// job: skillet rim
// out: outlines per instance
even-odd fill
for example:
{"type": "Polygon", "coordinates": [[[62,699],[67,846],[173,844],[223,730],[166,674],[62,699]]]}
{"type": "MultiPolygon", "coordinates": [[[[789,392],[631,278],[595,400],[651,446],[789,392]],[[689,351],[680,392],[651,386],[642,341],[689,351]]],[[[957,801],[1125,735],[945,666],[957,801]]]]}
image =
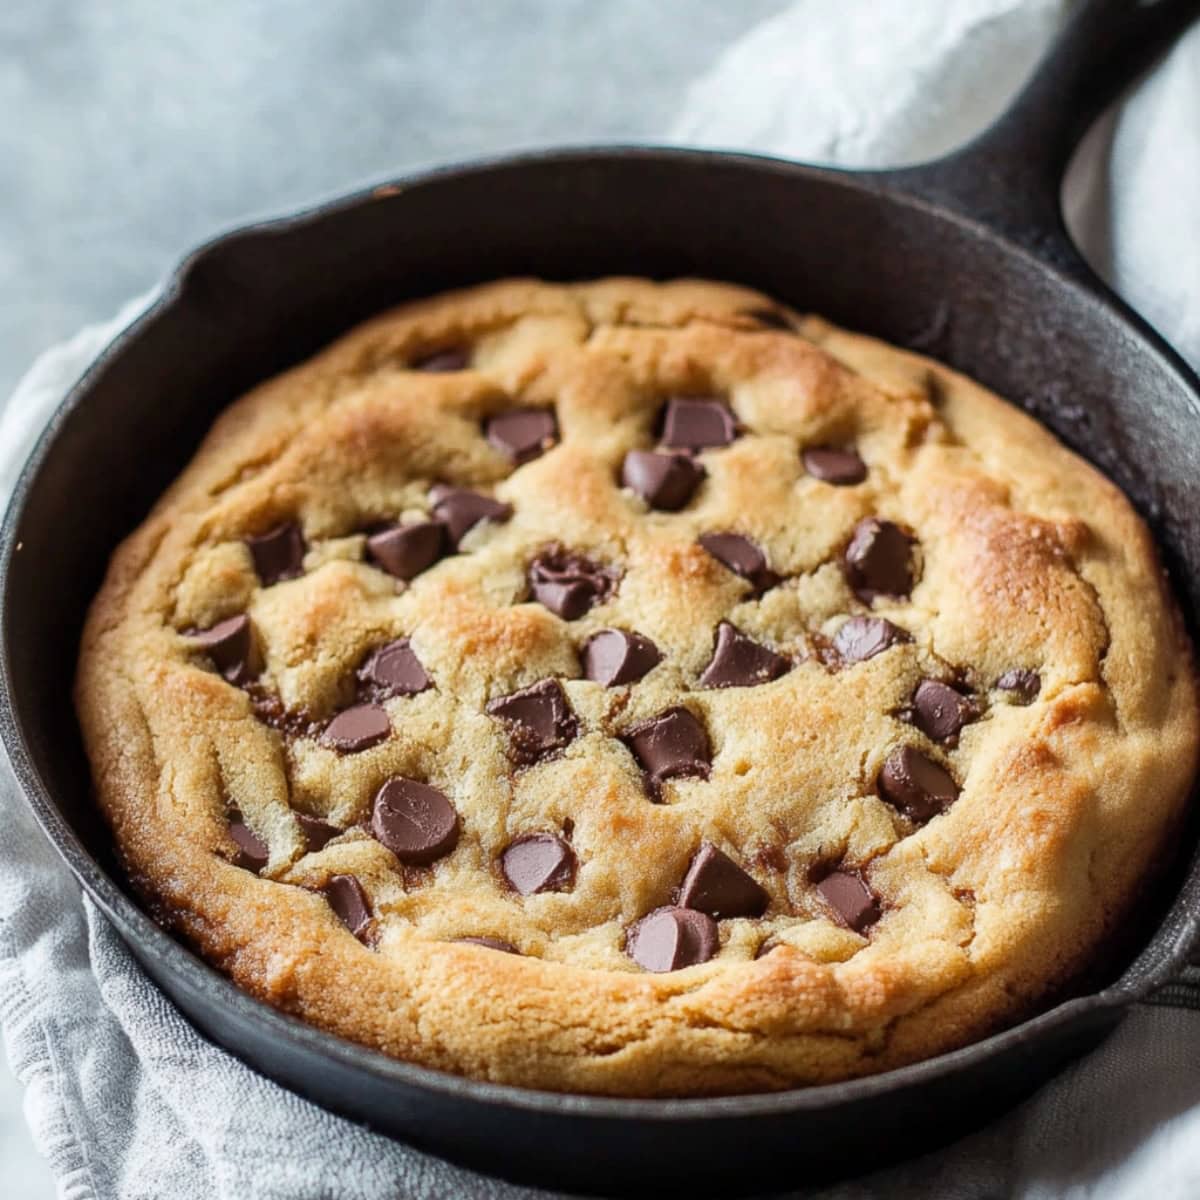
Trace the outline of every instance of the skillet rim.
{"type": "Polygon", "coordinates": [[[87,401],[96,380],[152,324],[187,306],[190,278],[207,259],[246,238],[285,234],[428,184],[532,166],[582,167],[641,162],[691,170],[713,165],[816,181],[861,192],[955,225],[1049,277],[1055,288],[1073,290],[1088,304],[1108,308],[1137,346],[1173,377],[1200,422],[1200,378],[1151,326],[1093,275],[1065,270],[956,206],[920,194],[923,166],[871,171],[816,166],[769,155],[649,144],[603,143],[524,150],[427,167],[319,201],[290,212],[226,229],[187,254],[166,278],[144,310],[109,342],[65,395],[40,434],[13,487],[0,528],[0,735],[24,800],[40,828],[90,897],[140,950],[155,957],[177,981],[279,1045],[289,1044],[385,1082],[482,1105],[608,1120],[645,1119],[668,1122],[789,1115],[853,1103],[924,1084],[1083,1020],[1111,1009],[1111,1020],[1174,976],[1200,938],[1200,850],[1194,849],[1178,887],[1155,929],[1117,978],[1103,989],[1071,998],[993,1035],[941,1055],[875,1075],[776,1092],[724,1096],[651,1099],[547,1091],[481,1081],[405,1062],[322,1030],[250,996],[158,925],[100,864],[69,825],[34,764],[10,673],[9,573],[28,499],[68,419],[87,401]],[[1186,908],[1172,944],[1158,947],[1176,910],[1186,908]],[[1140,967],[1149,954],[1161,959],[1149,972],[1140,967]]]}

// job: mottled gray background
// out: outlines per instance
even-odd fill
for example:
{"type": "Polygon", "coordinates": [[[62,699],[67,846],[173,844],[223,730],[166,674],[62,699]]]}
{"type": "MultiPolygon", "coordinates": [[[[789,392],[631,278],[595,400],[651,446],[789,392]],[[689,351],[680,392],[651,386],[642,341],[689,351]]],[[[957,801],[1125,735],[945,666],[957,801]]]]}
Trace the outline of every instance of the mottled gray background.
{"type": "MultiPolygon", "coordinates": [[[[5,398],[34,355],[88,323],[111,316],[125,299],[154,285],[191,246],[233,223],[275,213],[431,162],[551,143],[660,138],[671,123],[689,83],[743,30],[784,6],[784,0],[245,0],[0,0],[0,396],[5,398]]],[[[5,1194],[32,1200],[53,1195],[48,1170],[33,1152],[19,1112],[19,1090],[0,1065],[0,1166],[5,1194]]]]}

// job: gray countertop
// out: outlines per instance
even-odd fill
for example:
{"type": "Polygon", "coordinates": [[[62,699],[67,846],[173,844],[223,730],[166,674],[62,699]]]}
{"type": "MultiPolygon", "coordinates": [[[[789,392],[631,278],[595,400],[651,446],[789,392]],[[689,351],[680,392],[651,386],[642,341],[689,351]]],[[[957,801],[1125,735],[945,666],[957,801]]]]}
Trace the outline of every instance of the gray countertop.
{"type": "MultiPolygon", "coordinates": [[[[162,3],[158,0],[5,0],[0,6],[0,275],[0,396],[5,396],[36,354],[156,283],[192,246],[233,223],[276,213],[428,163],[535,145],[662,138],[690,83],[734,36],[784,5],[780,0],[463,0],[343,0],[336,4],[256,0],[162,3]]],[[[33,1199],[53,1194],[47,1168],[36,1156],[23,1125],[15,1080],[0,1066],[0,1153],[10,1194],[33,1199]]]]}

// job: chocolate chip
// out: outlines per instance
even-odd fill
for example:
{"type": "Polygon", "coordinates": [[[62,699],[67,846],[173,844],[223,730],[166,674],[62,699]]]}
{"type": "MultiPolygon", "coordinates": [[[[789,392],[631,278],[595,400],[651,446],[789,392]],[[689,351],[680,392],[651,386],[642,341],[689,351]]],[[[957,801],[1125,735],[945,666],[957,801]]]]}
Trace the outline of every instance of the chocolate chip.
{"type": "Polygon", "coordinates": [[[560,547],[553,547],[534,558],[529,567],[528,578],[533,597],[551,611],[566,620],[573,620],[582,616],[594,606],[606,602],[614,592],[618,576],[613,570],[560,547]]]}
{"type": "Polygon", "coordinates": [[[330,876],[323,890],[330,907],[345,927],[361,941],[365,941],[371,922],[370,901],[356,876],[347,874],[338,874],[330,876]]]}
{"type": "Polygon", "coordinates": [[[540,456],[554,444],[558,437],[557,423],[553,411],[539,408],[520,408],[497,414],[486,422],[486,438],[490,444],[518,465],[526,463],[540,456]]]}
{"type": "Polygon", "coordinates": [[[435,352],[413,360],[410,365],[413,370],[435,373],[455,372],[465,369],[470,363],[470,350],[464,347],[457,347],[435,352]]]}
{"type": "Polygon", "coordinates": [[[648,776],[653,790],[667,778],[684,777],[708,778],[711,764],[711,747],[704,726],[687,708],[676,706],[627,729],[621,737],[648,776]]]}
{"type": "Polygon", "coordinates": [[[234,684],[245,683],[257,674],[251,622],[246,614],[239,614],[219,622],[208,629],[196,632],[188,635],[193,644],[207,653],[215,666],[225,679],[234,684]]]}
{"type": "Polygon", "coordinates": [[[735,417],[727,405],[719,400],[701,397],[678,396],[669,399],[665,407],[661,443],[668,448],[694,452],[727,445],[735,439],[738,431],[735,417]]]}
{"type": "Polygon", "coordinates": [[[979,716],[979,709],[973,698],[965,695],[943,682],[926,678],[919,683],[913,695],[913,722],[923,732],[934,741],[946,741],[956,738],[962,727],[979,716]]]}
{"type": "Polygon", "coordinates": [[[626,954],[646,970],[658,973],[672,971],[709,961],[718,949],[717,924],[706,914],[692,909],[676,907],[664,907],[647,914],[628,931],[626,942],[626,954]]]}
{"type": "Polygon", "coordinates": [[[945,811],[958,798],[959,790],[953,779],[946,770],[914,747],[904,746],[892,752],[887,759],[879,776],[878,785],[881,797],[915,822],[923,823],[945,811]]]}
{"type": "Polygon", "coordinates": [[[262,535],[246,538],[246,544],[251,554],[255,569],[263,587],[267,587],[281,581],[297,577],[302,573],[306,544],[299,525],[293,521],[280,525],[262,535]]]}
{"type": "Polygon", "coordinates": [[[391,732],[389,716],[382,707],[374,704],[363,704],[348,708],[336,715],[325,728],[320,739],[325,745],[342,753],[356,753],[369,748],[387,739],[391,732]]]}
{"type": "Polygon", "coordinates": [[[710,843],[704,842],[691,861],[680,888],[679,899],[680,906],[701,911],[715,918],[760,917],[769,903],[768,893],[744,870],[722,851],[710,843]]]}
{"type": "Polygon", "coordinates": [[[510,843],[501,856],[501,869],[509,884],[521,895],[526,896],[541,892],[567,890],[573,885],[576,868],[576,858],[572,849],[563,839],[551,834],[540,833],[521,836],[510,843]]]}
{"type": "Polygon", "coordinates": [[[1000,690],[1010,692],[1014,701],[1022,705],[1028,705],[1039,695],[1041,684],[1040,673],[1026,669],[1011,669],[1003,674],[996,680],[995,687],[1000,690]]]}
{"type": "Polygon", "coordinates": [[[608,687],[636,682],[643,678],[661,659],[661,654],[652,642],[641,634],[609,629],[597,632],[583,646],[583,670],[586,678],[608,687]]]}
{"type": "Polygon", "coordinates": [[[459,817],[453,805],[438,789],[399,775],[388,780],[380,787],[375,797],[371,821],[371,834],[403,863],[416,865],[426,865],[450,853],[456,845],[459,837],[459,817]]]}
{"type": "Polygon", "coordinates": [[[404,580],[411,580],[438,560],[444,551],[446,528],[441,521],[423,521],[405,525],[395,525],[372,534],[367,539],[367,552],[372,560],[391,575],[404,580]]]}
{"type": "Polygon", "coordinates": [[[718,627],[714,652],[711,660],[700,676],[700,686],[707,688],[746,687],[762,684],[780,677],[792,668],[789,660],[749,638],[729,622],[721,622],[718,627]]]}
{"type": "Polygon", "coordinates": [[[456,943],[474,945],[509,954],[521,954],[516,946],[506,940],[485,936],[470,936],[453,939],[456,943]]]}
{"type": "Polygon", "coordinates": [[[434,516],[445,525],[452,546],[457,549],[468,531],[481,521],[487,520],[497,523],[506,522],[512,515],[512,507],[495,499],[464,489],[439,484],[432,488],[430,494],[434,516]]]}
{"type": "Polygon", "coordinates": [[[850,618],[837,630],[832,643],[836,652],[845,663],[851,664],[869,659],[894,645],[908,642],[912,639],[907,632],[883,618],[855,616],[850,618]]]}
{"type": "Polygon", "coordinates": [[[699,536],[699,543],[706,551],[730,570],[748,580],[757,596],[779,583],[782,578],[769,568],[763,551],[750,539],[736,533],[706,533],[699,536]]]}
{"type": "Polygon", "coordinates": [[[673,512],[682,509],[689,501],[705,475],[704,468],[687,454],[638,451],[628,452],[623,462],[621,480],[623,485],[642,498],[653,509],[673,512]]]}
{"type": "Polygon", "coordinates": [[[813,477],[836,486],[845,486],[859,484],[866,478],[867,470],[865,463],[855,451],[830,447],[812,447],[803,451],[802,459],[806,470],[813,477]]]}
{"type": "Polygon", "coordinates": [[[558,680],[546,679],[509,695],[495,699],[486,706],[487,713],[505,722],[509,730],[511,741],[510,752],[515,760],[526,765],[531,764],[564,747],[578,736],[579,726],[558,680]]]}
{"type": "Polygon", "coordinates": [[[359,680],[380,699],[401,695],[415,695],[429,688],[431,684],[428,674],[412,649],[409,639],[401,638],[374,649],[359,668],[357,674],[359,680]]]}
{"type": "Polygon", "coordinates": [[[270,856],[267,844],[251,831],[239,817],[229,819],[228,830],[230,836],[238,848],[238,853],[234,860],[234,865],[257,874],[267,865],[270,856]]]}
{"type": "Polygon", "coordinates": [[[335,837],[343,831],[328,822],[304,813],[296,813],[296,818],[305,837],[307,853],[315,853],[321,850],[335,837]]]}
{"type": "Polygon", "coordinates": [[[902,599],[910,594],[913,584],[912,551],[913,539],[893,522],[871,517],[858,521],[844,555],[844,566],[848,582],[859,597],[869,604],[878,594],[902,599]]]}
{"type": "Polygon", "coordinates": [[[836,869],[816,884],[816,889],[824,901],[833,911],[839,922],[855,932],[861,933],[879,920],[881,912],[878,900],[864,880],[859,875],[836,869]]]}

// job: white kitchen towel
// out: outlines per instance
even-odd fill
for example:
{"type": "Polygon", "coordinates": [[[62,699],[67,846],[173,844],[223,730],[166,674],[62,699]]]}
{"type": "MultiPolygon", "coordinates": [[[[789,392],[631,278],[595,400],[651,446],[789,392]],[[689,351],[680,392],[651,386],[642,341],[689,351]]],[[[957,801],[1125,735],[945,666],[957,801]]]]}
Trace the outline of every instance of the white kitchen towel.
{"type": "MultiPolygon", "coordinates": [[[[197,1035],[149,983],[104,918],[86,900],[34,827],[7,772],[0,783],[5,824],[0,843],[0,1020],[10,1061],[26,1086],[26,1109],[33,1132],[68,1200],[245,1200],[422,1200],[545,1195],[468,1173],[338,1119],[266,1081],[197,1035]]],[[[800,0],[746,35],[694,86],[672,135],[679,141],[764,150],[829,163],[882,165],[915,160],[950,147],[997,112],[1047,43],[1062,17],[1056,0],[800,0]]],[[[1138,1006],[1113,1038],[1003,1120],[943,1151],[850,1183],[789,1194],[843,1200],[876,1196],[989,1200],[998,1197],[1190,1200],[1200,1194],[1200,972],[1192,971],[1154,1004],[1138,1006]]],[[[1097,267],[1196,364],[1200,362],[1200,31],[1195,28],[1122,108],[1090,135],[1067,196],[1072,223],[1097,267]]],[[[49,414],[87,364],[141,306],[143,298],[106,326],[91,328],[40,358],[15,392],[0,422],[0,487],[4,494],[49,414]]],[[[869,1167],[870,1133],[855,1167],[869,1167]]]]}

